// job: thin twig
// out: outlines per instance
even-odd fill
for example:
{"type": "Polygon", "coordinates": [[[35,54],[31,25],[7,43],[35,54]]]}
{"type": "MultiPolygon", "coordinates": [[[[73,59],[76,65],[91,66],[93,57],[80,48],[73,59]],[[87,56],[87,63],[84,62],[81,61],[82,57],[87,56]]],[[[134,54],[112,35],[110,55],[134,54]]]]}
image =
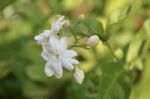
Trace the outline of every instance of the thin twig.
{"type": "Polygon", "coordinates": [[[78,21],[74,27],[73,26],[73,30],[75,30],[77,26],[81,23],[81,20],[78,20],[78,21]]]}
{"type": "Polygon", "coordinates": [[[119,60],[114,53],[109,43],[108,42],[104,43],[106,44],[112,55],[117,61],[119,60]]]}
{"type": "Polygon", "coordinates": [[[69,28],[72,34],[76,41],[78,41],[77,37],[76,36],[73,31],[72,27],[70,25],[69,28]]]}

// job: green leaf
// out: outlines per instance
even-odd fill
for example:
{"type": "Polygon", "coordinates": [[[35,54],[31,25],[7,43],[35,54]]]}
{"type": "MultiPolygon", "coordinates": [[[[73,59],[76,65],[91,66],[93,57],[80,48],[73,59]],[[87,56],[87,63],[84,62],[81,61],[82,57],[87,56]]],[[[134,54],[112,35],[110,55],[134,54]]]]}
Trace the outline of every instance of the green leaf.
{"type": "Polygon", "coordinates": [[[88,30],[88,28],[82,23],[78,25],[76,29],[75,27],[75,32],[80,35],[87,36],[89,35],[88,30]]]}
{"type": "Polygon", "coordinates": [[[44,96],[48,95],[48,89],[44,87],[37,83],[30,81],[26,81],[25,83],[24,81],[23,89],[23,93],[28,99],[32,98],[30,99],[43,99],[44,97],[44,96]]]}
{"type": "Polygon", "coordinates": [[[108,19],[106,27],[106,33],[109,34],[111,33],[111,29],[116,26],[118,25],[116,24],[122,23],[128,15],[131,10],[131,5],[128,5],[122,8],[119,8],[113,11],[109,18],[108,19]]]}
{"type": "Polygon", "coordinates": [[[95,68],[97,69],[92,70],[86,74],[85,78],[82,84],[80,85],[73,81],[72,82],[68,88],[67,91],[67,99],[98,99],[98,86],[100,82],[100,77],[101,73],[100,72],[100,68],[95,68]]]}
{"type": "Polygon", "coordinates": [[[146,34],[142,29],[140,33],[139,31],[138,35],[137,33],[131,42],[128,49],[126,60],[127,63],[133,61],[137,58],[142,55],[144,47],[144,46],[146,43],[146,34]]]}
{"type": "Polygon", "coordinates": [[[3,61],[1,62],[0,63],[0,79],[3,78],[9,74],[11,70],[11,68],[10,64],[12,64],[12,62],[10,61],[3,61]]]}
{"type": "Polygon", "coordinates": [[[147,34],[148,37],[150,37],[150,19],[149,19],[147,20],[146,20],[144,24],[147,34]]]}
{"type": "Polygon", "coordinates": [[[123,65],[119,63],[116,63],[104,62],[100,64],[99,63],[98,67],[88,73],[87,74],[85,79],[82,85],[78,85],[73,83],[71,85],[68,89],[68,98],[66,99],[128,99],[131,91],[132,81],[132,74],[131,72],[127,72],[123,69],[123,65]],[[101,69],[99,68],[100,66],[101,68],[101,69]]]}
{"type": "Polygon", "coordinates": [[[83,23],[80,23],[75,30],[75,32],[80,34],[81,35],[91,36],[92,35],[98,35],[102,40],[106,40],[107,37],[106,36],[104,32],[103,26],[101,22],[100,22],[96,19],[92,18],[88,18],[84,20],[83,23]]]}
{"type": "Polygon", "coordinates": [[[150,81],[150,74],[149,69],[150,71],[150,64],[149,66],[150,62],[150,54],[148,53],[147,52],[148,56],[147,54],[148,58],[147,56],[146,59],[144,61],[144,68],[142,72],[142,75],[140,76],[140,80],[133,88],[133,89],[130,99],[150,99],[150,93],[149,95],[150,89],[150,85],[149,87],[150,81]]]}
{"type": "Polygon", "coordinates": [[[27,66],[26,69],[26,73],[30,79],[34,80],[35,81],[45,81],[46,77],[44,73],[44,64],[43,66],[39,64],[35,65],[37,66],[34,66],[30,65],[32,66],[27,66]]]}
{"type": "Polygon", "coordinates": [[[90,19],[86,19],[84,22],[84,24],[88,29],[88,34],[90,35],[94,35],[95,34],[99,36],[102,40],[105,40],[106,39],[106,35],[105,35],[102,23],[100,22],[96,19],[88,18],[90,19]]]}
{"type": "Polygon", "coordinates": [[[119,8],[113,11],[109,18],[107,25],[109,26],[120,22],[124,20],[128,15],[131,9],[131,5],[128,5],[123,8],[119,8]]]}
{"type": "Polygon", "coordinates": [[[125,72],[122,65],[117,63],[104,63],[104,65],[103,63],[101,67],[102,69],[102,73],[103,71],[101,78],[101,80],[99,88],[100,92],[99,93],[99,98],[102,99],[128,99],[131,91],[132,81],[132,76],[130,72],[125,72]]]}

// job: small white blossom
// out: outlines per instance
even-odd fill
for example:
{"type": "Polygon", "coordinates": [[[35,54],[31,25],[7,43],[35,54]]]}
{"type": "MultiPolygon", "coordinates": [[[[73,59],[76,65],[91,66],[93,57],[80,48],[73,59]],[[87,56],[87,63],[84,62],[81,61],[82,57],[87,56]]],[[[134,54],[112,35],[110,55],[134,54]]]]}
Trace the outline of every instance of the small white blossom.
{"type": "Polygon", "coordinates": [[[98,36],[96,35],[92,35],[94,36],[89,37],[87,41],[87,45],[90,47],[93,47],[97,45],[100,40],[98,36]]]}
{"type": "Polygon", "coordinates": [[[75,80],[78,84],[82,84],[82,83],[84,79],[84,72],[80,69],[77,67],[75,67],[75,71],[74,76],[75,80]]]}
{"type": "Polygon", "coordinates": [[[56,35],[62,27],[63,26],[65,22],[64,21],[64,16],[62,16],[59,18],[54,22],[53,23],[50,30],[44,30],[44,32],[39,35],[35,36],[34,38],[37,42],[37,43],[41,44],[42,43],[48,38],[52,35],[56,35]]]}
{"type": "Polygon", "coordinates": [[[47,62],[45,66],[45,72],[47,76],[50,76],[55,75],[58,79],[62,77],[63,75],[63,68],[70,70],[73,70],[74,69],[74,65],[79,64],[79,62],[75,59],[73,58],[78,55],[77,54],[75,51],[66,49],[68,48],[68,46],[67,41],[65,37],[64,37],[60,39],[55,38],[57,37],[51,36],[48,43],[44,43],[42,44],[43,50],[41,54],[41,55],[47,62]]]}
{"type": "Polygon", "coordinates": [[[81,70],[76,66],[75,68],[75,65],[79,64],[79,60],[78,62],[74,57],[78,55],[77,54],[74,50],[70,50],[68,49],[68,45],[67,41],[65,37],[63,37],[59,39],[57,38],[57,34],[60,30],[62,27],[66,28],[70,26],[70,22],[68,20],[64,20],[64,16],[60,16],[60,18],[59,18],[55,21],[53,23],[50,30],[44,30],[41,34],[34,37],[35,40],[42,46],[43,50],[41,54],[41,55],[44,59],[46,61],[45,68],[45,74],[50,77],[54,75],[55,76],[59,79],[62,78],[63,74],[63,68],[67,69],[68,70],[73,70],[75,69],[74,77],[77,82],[77,83],[81,84],[82,83],[84,78],[84,74],[82,70],[81,70]]]}
{"type": "Polygon", "coordinates": [[[55,34],[58,33],[65,23],[64,20],[65,22],[64,17],[65,16],[60,16],[60,18],[59,18],[54,22],[52,23],[51,30],[51,34],[55,34]]]}

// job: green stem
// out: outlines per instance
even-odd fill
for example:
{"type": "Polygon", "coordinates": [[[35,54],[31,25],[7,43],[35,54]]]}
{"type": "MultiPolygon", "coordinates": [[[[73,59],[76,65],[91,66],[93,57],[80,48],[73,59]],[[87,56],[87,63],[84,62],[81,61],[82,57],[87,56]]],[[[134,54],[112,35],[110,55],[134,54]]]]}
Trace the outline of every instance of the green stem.
{"type": "Polygon", "coordinates": [[[76,41],[78,41],[77,37],[76,36],[73,31],[72,27],[70,25],[69,28],[72,34],[76,41]]]}
{"type": "Polygon", "coordinates": [[[99,59],[99,57],[96,50],[96,48],[95,46],[92,50],[94,54],[96,61],[100,60],[99,59]]]}
{"type": "Polygon", "coordinates": [[[118,59],[114,53],[109,43],[108,42],[104,43],[106,44],[111,53],[114,58],[118,61],[118,59]]]}
{"type": "Polygon", "coordinates": [[[73,29],[77,29],[76,28],[81,22],[81,20],[78,20],[78,21],[74,27],[73,29]]]}

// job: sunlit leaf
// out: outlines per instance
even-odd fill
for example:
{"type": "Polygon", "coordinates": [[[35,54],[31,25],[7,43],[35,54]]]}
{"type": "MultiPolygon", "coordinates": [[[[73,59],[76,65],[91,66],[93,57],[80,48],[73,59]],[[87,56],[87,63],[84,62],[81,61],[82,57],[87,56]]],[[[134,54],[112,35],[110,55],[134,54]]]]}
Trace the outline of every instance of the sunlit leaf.
{"type": "Polygon", "coordinates": [[[126,18],[129,13],[131,9],[131,5],[129,5],[123,8],[119,8],[113,11],[110,17],[109,16],[108,24],[107,22],[108,26],[111,25],[118,23],[122,21],[126,18]]]}
{"type": "Polygon", "coordinates": [[[146,20],[146,22],[144,24],[147,34],[148,37],[150,37],[150,19],[146,20]]]}
{"type": "Polygon", "coordinates": [[[111,29],[116,26],[118,26],[116,25],[120,23],[120,25],[122,21],[123,22],[126,18],[131,10],[131,5],[128,5],[122,8],[119,8],[113,11],[109,18],[108,19],[106,29],[107,34],[108,36],[111,32],[111,29]]]}
{"type": "Polygon", "coordinates": [[[144,48],[144,46],[146,42],[146,33],[142,31],[136,35],[130,44],[129,47],[126,60],[128,62],[130,62],[134,60],[139,56],[141,55],[144,48]]]}
{"type": "Polygon", "coordinates": [[[150,58],[148,53],[148,56],[144,63],[145,64],[144,69],[141,76],[140,81],[136,84],[137,85],[133,87],[133,89],[132,93],[130,97],[130,99],[149,99],[150,97],[150,93],[149,95],[150,89],[150,85],[149,87],[150,79],[150,71],[149,73],[150,68],[149,63],[150,65],[150,58]]]}
{"type": "Polygon", "coordinates": [[[101,99],[128,99],[129,96],[131,91],[132,81],[132,76],[130,72],[126,72],[123,70],[123,66],[119,64],[113,63],[109,64],[109,63],[102,65],[102,76],[99,88],[100,92],[100,95],[99,95],[101,99]]]}

